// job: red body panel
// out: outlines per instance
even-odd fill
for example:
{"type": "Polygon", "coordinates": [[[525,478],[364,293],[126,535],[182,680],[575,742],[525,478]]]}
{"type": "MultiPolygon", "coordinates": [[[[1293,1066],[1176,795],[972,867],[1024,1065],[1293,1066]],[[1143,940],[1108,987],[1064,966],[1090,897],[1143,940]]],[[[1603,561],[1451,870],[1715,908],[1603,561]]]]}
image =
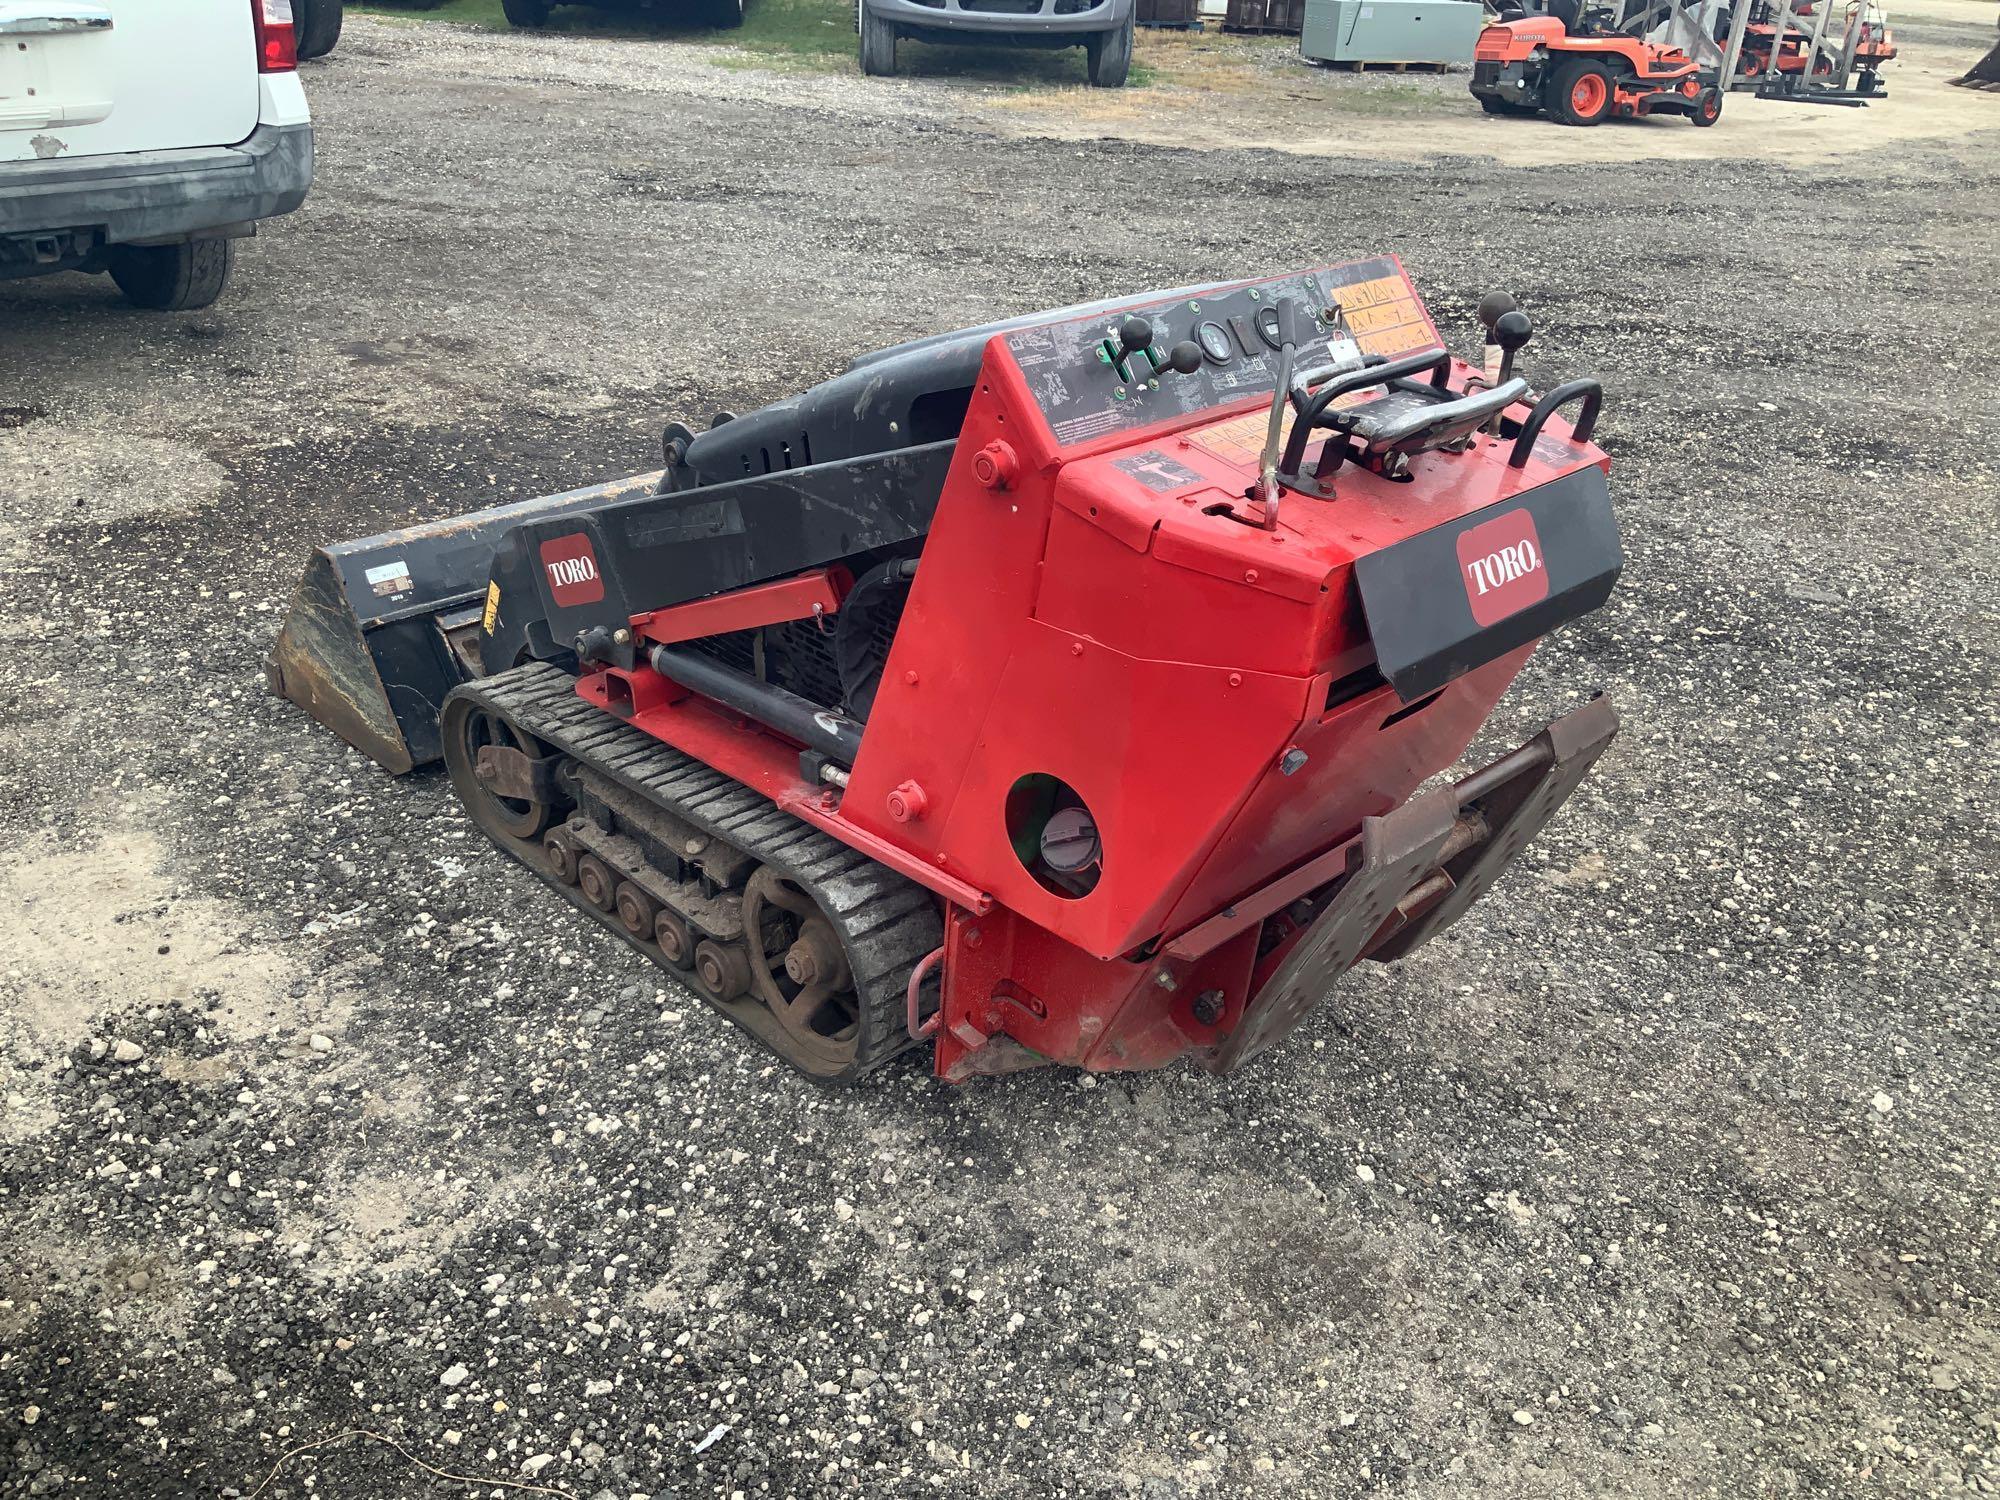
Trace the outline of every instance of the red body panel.
{"type": "MultiPolygon", "coordinates": [[[[1407,707],[1381,682],[1328,709],[1329,686],[1374,662],[1352,572],[1355,559],[1604,459],[1555,416],[1523,469],[1507,467],[1502,439],[1477,436],[1469,452],[1422,454],[1406,483],[1348,467],[1331,502],[1290,496],[1276,531],[1245,523],[1268,394],[1064,448],[1049,430],[1004,337],[993,338],[858,754],[843,793],[802,781],[795,746],[643,669],[586,674],[578,690],[941,894],[948,918],[937,1069],[951,1078],[1007,1065],[1011,1052],[987,1040],[1005,1034],[1041,1057],[1093,1068],[1149,1067],[1214,1041],[1241,1011],[1259,961],[1255,926],[1163,969],[1146,954],[1274,878],[1338,846],[1458,758],[1533,648],[1520,646],[1407,707]],[[1058,777],[1083,798],[1103,843],[1101,876],[1081,898],[1044,885],[1015,852],[1005,813],[1010,787],[1030,772],[1058,777]],[[1159,454],[1194,478],[1162,488],[1115,464],[1159,454]],[[1207,989],[1227,996],[1221,1017],[1203,1025],[1189,1004],[1207,989]],[[1280,764],[1295,749],[1307,758],[1287,776],[1280,764]]],[[[815,574],[786,590],[768,586],[724,619],[745,619],[776,601],[823,608],[840,587],[815,574]]],[[[1427,321],[1395,335],[1406,349],[1434,336],[1427,321]]]]}

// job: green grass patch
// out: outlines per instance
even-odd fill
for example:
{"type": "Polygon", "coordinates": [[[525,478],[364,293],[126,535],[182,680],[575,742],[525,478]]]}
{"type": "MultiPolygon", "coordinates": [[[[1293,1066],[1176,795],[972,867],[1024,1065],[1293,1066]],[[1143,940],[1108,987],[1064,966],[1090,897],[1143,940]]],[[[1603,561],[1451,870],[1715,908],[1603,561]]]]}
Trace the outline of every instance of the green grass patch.
{"type": "MultiPolygon", "coordinates": [[[[769,65],[827,72],[858,71],[858,44],[852,0],[747,0],[744,24],[735,30],[701,26],[675,17],[684,6],[643,7],[558,4],[545,27],[550,33],[638,38],[738,49],[749,56],[716,58],[724,66],[751,68],[769,65]]],[[[898,47],[899,72],[918,77],[954,77],[995,86],[1029,89],[1078,85],[1087,80],[1082,48],[1055,50],[993,46],[932,46],[904,40],[898,47]]],[[[429,10],[375,3],[353,6],[357,11],[394,20],[447,20],[495,30],[510,29],[499,0],[452,0],[429,10]]],[[[1149,70],[1135,61],[1130,80],[1137,85],[1150,81],[1149,70]]]]}

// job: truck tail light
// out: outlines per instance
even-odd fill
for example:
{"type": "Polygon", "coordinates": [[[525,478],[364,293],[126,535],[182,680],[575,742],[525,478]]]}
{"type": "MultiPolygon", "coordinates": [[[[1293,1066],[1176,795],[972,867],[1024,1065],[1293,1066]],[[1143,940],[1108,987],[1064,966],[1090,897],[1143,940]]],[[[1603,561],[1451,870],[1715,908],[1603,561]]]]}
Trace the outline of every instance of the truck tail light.
{"type": "Polygon", "coordinates": [[[297,62],[296,39],[291,0],[250,0],[260,73],[294,71],[297,62]]]}

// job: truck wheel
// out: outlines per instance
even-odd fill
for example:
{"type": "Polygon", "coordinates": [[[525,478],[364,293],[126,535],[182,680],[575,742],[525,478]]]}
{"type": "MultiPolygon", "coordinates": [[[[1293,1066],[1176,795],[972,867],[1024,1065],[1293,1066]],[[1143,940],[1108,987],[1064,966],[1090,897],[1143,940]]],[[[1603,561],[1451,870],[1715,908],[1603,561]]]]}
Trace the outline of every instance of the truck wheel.
{"type": "Polygon", "coordinates": [[[1699,127],[1708,127],[1716,123],[1722,111],[1722,93],[1717,87],[1707,86],[1700,90],[1693,101],[1689,113],[1690,122],[1699,127]]]}
{"type": "Polygon", "coordinates": [[[547,24],[552,0],[502,0],[502,12],[511,26],[523,28],[538,28],[547,24]]]}
{"type": "Polygon", "coordinates": [[[1135,22],[1129,18],[1123,26],[1091,35],[1086,43],[1086,49],[1089,80],[1093,86],[1108,88],[1122,87],[1126,83],[1133,51],[1135,22]]]}
{"type": "Polygon", "coordinates": [[[866,0],[857,0],[858,5],[860,36],[859,52],[861,69],[864,75],[875,77],[894,76],[896,69],[897,32],[894,25],[875,16],[870,10],[866,0]]]}
{"type": "Polygon", "coordinates": [[[326,55],[334,49],[342,30],[344,7],[343,0],[293,0],[297,56],[302,60],[310,60],[326,55]]]}
{"type": "Polygon", "coordinates": [[[1611,115],[1615,99],[1615,85],[1612,71],[1602,63],[1586,58],[1569,60],[1556,70],[1544,93],[1545,105],[1549,114],[1561,123],[1578,126],[1596,125],[1611,115]]]}
{"type": "Polygon", "coordinates": [[[112,246],[107,253],[107,269],[130,304],[152,310],[178,311],[204,308],[215,301],[225,286],[234,258],[234,241],[227,239],[207,239],[162,246],[112,246]]]}

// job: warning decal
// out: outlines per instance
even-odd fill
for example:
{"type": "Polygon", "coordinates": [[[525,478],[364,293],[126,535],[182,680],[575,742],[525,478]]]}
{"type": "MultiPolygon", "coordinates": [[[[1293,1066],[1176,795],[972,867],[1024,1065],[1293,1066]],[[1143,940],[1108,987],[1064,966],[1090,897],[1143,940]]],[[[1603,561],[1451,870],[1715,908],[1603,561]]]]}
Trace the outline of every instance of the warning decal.
{"type": "Polygon", "coordinates": [[[1202,476],[1158,449],[1148,449],[1135,456],[1126,456],[1114,460],[1114,467],[1156,493],[1165,493],[1201,482],[1202,476]]]}
{"type": "Polygon", "coordinates": [[[1349,328],[1363,352],[1391,358],[1433,346],[1440,342],[1436,329],[1408,277],[1394,258],[1385,257],[1337,268],[1332,296],[1342,309],[1349,328]]]}
{"type": "Polygon", "coordinates": [[[497,582],[489,582],[482,618],[482,631],[490,636],[493,632],[501,599],[501,592],[497,582]]]}

